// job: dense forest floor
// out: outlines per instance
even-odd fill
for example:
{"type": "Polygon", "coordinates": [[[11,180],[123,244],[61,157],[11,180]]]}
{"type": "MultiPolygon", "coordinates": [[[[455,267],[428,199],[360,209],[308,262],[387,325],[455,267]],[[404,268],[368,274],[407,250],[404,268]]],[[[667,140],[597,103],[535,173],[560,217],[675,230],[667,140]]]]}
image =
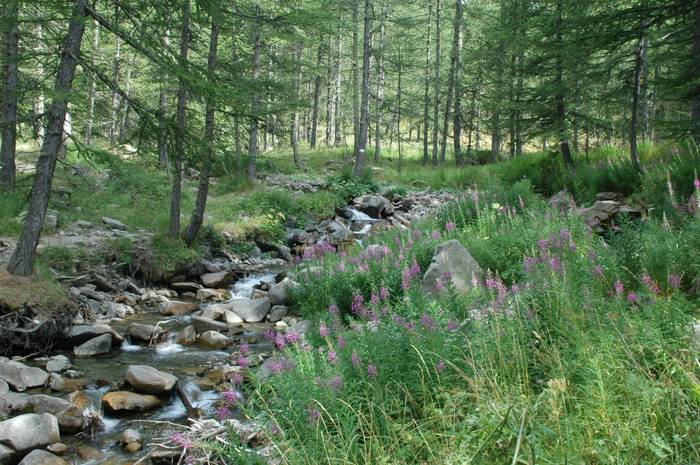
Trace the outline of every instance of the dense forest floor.
{"type": "MultiPolygon", "coordinates": [[[[7,307],[20,306],[24,299],[46,309],[63,301],[60,279],[103,266],[118,268],[133,261],[136,244],[149,248],[151,265],[165,273],[196,257],[260,255],[260,244],[285,242],[288,231],[329,218],[359,195],[375,191],[394,198],[429,189],[450,191],[457,199],[407,228],[389,229],[346,248],[312,248],[289,273],[300,284],[291,297],[296,314],[310,322],[307,334],[286,333],[272,338],[277,350],[260,370],[230,384],[218,413],[222,423],[233,410],[244,415],[256,429],[255,440],[235,428],[224,443],[207,441],[194,430],[171,439],[193,457],[206,455],[219,463],[399,463],[694,463],[700,461],[697,438],[700,434],[700,368],[692,326],[699,319],[700,265],[697,252],[700,247],[698,156],[693,150],[668,146],[643,148],[644,174],[637,174],[617,149],[608,148],[581,155],[574,171],[565,170],[556,154],[533,154],[495,164],[458,168],[421,166],[417,147],[406,151],[401,172],[392,151],[362,179],[349,176],[345,149],[306,151],[299,171],[287,152],[271,152],[259,161],[260,182],[250,186],[222,167],[214,180],[203,233],[193,248],[165,239],[169,193],[168,174],[123,150],[72,153],[57,170],[50,215],[57,219],[42,239],[38,271],[33,278],[11,278],[0,273],[0,299],[7,307]],[[458,280],[444,269],[428,295],[424,274],[446,242],[452,255],[468,254],[474,277],[458,280]],[[596,202],[614,202],[621,207],[604,217],[596,202]]],[[[21,226],[15,220],[23,210],[30,183],[22,176],[14,193],[0,193],[0,257],[5,257],[21,226]]],[[[183,189],[183,213],[192,209],[197,181],[193,175],[183,189]]],[[[246,356],[241,346],[231,356],[246,356]]]]}

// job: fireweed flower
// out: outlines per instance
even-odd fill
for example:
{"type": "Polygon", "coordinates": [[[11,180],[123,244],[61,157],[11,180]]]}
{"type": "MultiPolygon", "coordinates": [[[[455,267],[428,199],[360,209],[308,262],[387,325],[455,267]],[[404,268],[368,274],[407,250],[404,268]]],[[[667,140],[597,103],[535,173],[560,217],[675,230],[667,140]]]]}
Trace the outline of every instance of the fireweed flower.
{"type": "Polygon", "coordinates": [[[373,293],[372,294],[370,299],[370,303],[374,306],[378,305],[380,301],[380,297],[377,294],[373,293]]]}
{"type": "Polygon", "coordinates": [[[244,356],[242,356],[238,358],[237,363],[238,366],[244,367],[244,368],[249,366],[250,365],[249,360],[244,356]]]}
{"type": "Polygon", "coordinates": [[[285,367],[285,364],[283,360],[275,359],[269,364],[269,368],[271,373],[276,375],[280,374],[284,371],[285,367]]]}
{"type": "Polygon", "coordinates": [[[454,223],[453,222],[449,222],[445,224],[445,229],[449,232],[454,231],[456,227],[454,223]]]}
{"type": "Polygon", "coordinates": [[[367,368],[367,374],[369,378],[374,378],[378,375],[378,371],[377,367],[373,364],[372,363],[368,363],[367,368]]]}
{"type": "Polygon", "coordinates": [[[380,290],[380,297],[382,300],[386,300],[389,298],[390,292],[389,294],[389,289],[385,287],[382,287],[380,290]]]}
{"type": "Polygon", "coordinates": [[[351,361],[352,365],[356,368],[361,364],[361,360],[357,352],[353,351],[352,355],[351,356],[351,361]]]}
{"type": "Polygon", "coordinates": [[[421,317],[420,322],[424,329],[428,331],[432,331],[435,327],[435,322],[433,318],[429,315],[424,313],[421,317]]]}
{"type": "Polygon", "coordinates": [[[329,330],[325,323],[325,322],[322,321],[319,326],[319,332],[320,336],[324,338],[329,336],[329,330]]]}
{"type": "Polygon", "coordinates": [[[436,368],[437,374],[442,373],[446,367],[446,364],[444,360],[440,360],[437,365],[436,368]]]}
{"type": "Polygon", "coordinates": [[[343,378],[339,375],[336,376],[330,380],[329,385],[333,391],[337,392],[341,390],[343,386],[343,378]]]}
{"type": "Polygon", "coordinates": [[[627,299],[629,303],[634,304],[639,302],[639,298],[636,293],[631,292],[627,294],[627,299]]]}
{"type": "Polygon", "coordinates": [[[338,358],[337,354],[336,352],[331,350],[332,351],[329,351],[327,355],[327,359],[329,363],[334,364],[337,362],[338,358]]]}
{"type": "Polygon", "coordinates": [[[645,274],[646,275],[643,275],[641,279],[642,283],[646,286],[648,290],[654,294],[660,294],[660,290],[657,284],[656,283],[649,275],[645,274]]]}
{"type": "Polygon", "coordinates": [[[342,335],[338,335],[337,340],[337,345],[339,349],[341,349],[345,348],[347,344],[346,340],[342,335]]]}
{"type": "Polygon", "coordinates": [[[615,295],[619,297],[623,294],[624,290],[624,284],[618,279],[614,282],[614,287],[615,295]]]}
{"type": "Polygon", "coordinates": [[[298,342],[300,338],[298,333],[294,331],[293,331],[286,333],[284,337],[285,341],[290,344],[294,344],[298,342]]]}
{"type": "Polygon", "coordinates": [[[314,425],[315,425],[320,421],[321,417],[321,413],[318,409],[314,408],[310,408],[308,411],[308,420],[309,424],[314,425]]]}
{"type": "Polygon", "coordinates": [[[231,376],[231,381],[234,385],[239,386],[243,383],[244,379],[243,374],[239,372],[234,372],[231,376]]]}
{"type": "Polygon", "coordinates": [[[434,230],[431,235],[432,238],[436,240],[440,240],[442,237],[441,233],[437,230],[434,230]]]}
{"type": "Polygon", "coordinates": [[[331,304],[328,308],[328,313],[333,316],[339,314],[339,309],[337,305],[335,304],[331,304]]]}
{"type": "Polygon", "coordinates": [[[669,284],[672,289],[676,290],[680,288],[681,284],[681,278],[679,275],[675,274],[671,274],[670,276],[669,274],[669,284]]]}
{"type": "Polygon", "coordinates": [[[234,390],[230,390],[223,393],[223,397],[226,404],[231,405],[235,405],[239,402],[243,400],[243,395],[240,393],[234,390]]]}
{"type": "Polygon", "coordinates": [[[448,331],[453,332],[458,330],[459,329],[459,325],[456,321],[452,320],[451,319],[448,323],[447,327],[448,331]]]}
{"type": "Polygon", "coordinates": [[[220,421],[224,421],[232,417],[232,413],[230,409],[226,407],[220,407],[217,411],[217,416],[219,420],[220,421]]]}
{"type": "Polygon", "coordinates": [[[598,276],[598,277],[602,277],[604,273],[602,266],[598,265],[596,265],[593,269],[594,274],[598,276]]]}
{"type": "Polygon", "coordinates": [[[277,333],[274,330],[270,329],[266,331],[265,331],[263,335],[264,338],[269,341],[275,341],[277,333]]]}
{"type": "Polygon", "coordinates": [[[246,343],[241,344],[241,345],[239,349],[240,354],[242,355],[246,355],[251,352],[250,351],[249,345],[246,343]]]}
{"type": "Polygon", "coordinates": [[[286,341],[285,337],[281,334],[278,334],[275,338],[274,342],[277,349],[282,350],[286,345],[286,341]]]}
{"type": "Polygon", "coordinates": [[[189,449],[193,447],[193,442],[181,432],[176,432],[171,434],[170,438],[171,442],[184,449],[189,449]]]}

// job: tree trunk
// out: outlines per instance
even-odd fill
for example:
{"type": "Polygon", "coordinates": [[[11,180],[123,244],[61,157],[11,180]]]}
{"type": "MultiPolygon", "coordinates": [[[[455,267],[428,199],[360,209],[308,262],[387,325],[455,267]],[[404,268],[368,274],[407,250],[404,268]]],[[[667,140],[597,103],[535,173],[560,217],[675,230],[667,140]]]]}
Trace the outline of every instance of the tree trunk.
{"type": "MultiPolygon", "coordinates": [[[[174,167],[172,179],[170,218],[168,236],[172,239],[179,239],[180,231],[181,194],[182,174],[182,162],[184,155],[186,131],[186,119],[187,89],[185,80],[180,78],[177,100],[177,127],[175,137],[175,144],[173,156],[174,167]]],[[[182,10],[182,23],[180,40],[179,65],[183,70],[187,68],[189,49],[190,23],[190,0],[184,0],[182,10]]]]}
{"type": "MultiPolygon", "coordinates": [[[[119,110],[121,103],[121,97],[117,91],[113,91],[112,96],[111,115],[109,133],[109,139],[110,145],[115,145],[118,134],[118,126],[119,110]]],[[[120,72],[121,64],[121,40],[120,36],[115,36],[115,48],[113,64],[113,81],[117,86],[119,83],[120,72]]],[[[118,24],[119,20],[119,4],[115,2],[115,24],[118,24]]]]}
{"type": "MultiPolygon", "coordinates": [[[[167,123],[168,103],[168,99],[164,82],[160,82],[159,101],[159,109],[158,113],[159,117],[159,127],[158,142],[159,162],[160,168],[167,170],[169,165],[168,144],[168,127],[167,123]]],[[[167,30],[164,38],[164,44],[167,49],[170,45],[170,32],[167,30]]]]}
{"type": "MultiPolygon", "coordinates": [[[[449,128],[450,116],[453,116],[453,124],[456,122],[457,112],[451,113],[452,102],[455,92],[457,69],[459,64],[461,40],[462,4],[462,0],[455,0],[455,15],[453,27],[453,34],[452,47],[450,59],[450,68],[448,78],[448,90],[445,109],[440,154],[440,163],[445,164],[447,143],[447,139],[449,128]]],[[[457,159],[457,153],[454,158],[457,159]]]]}
{"type": "MultiPolygon", "coordinates": [[[[696,77],[700,75],[700,0],[694,0],[694,23],[692,49],[692,76],[696,77]]],[[[691,114],[691,134],[694,139],[696,144],[700,144],[700,83],[696,83],[692,89],[691,114]]]]}
{"type": "Polygon", "coordinates": [[[291,130],[291,143],[293,154],[293,159],[296,167],[299,168],[301,167],[299,155],[298,137],[299,133],[299,125],[300,117],[299,119],[298,101],[300,97],[302,74],[303,43],[297,43],[295,56],[298,69],[295,80],[295,99],[297,100],[293,116],[293,120],[291,130]]]}
{"type": "Polygon", "coordinates": [[[352,106],[353,110],[353,150],[356,160],[359,147],[360,119],[360,80],[359,53],[359,0],[353,0],[352,13],[353,29],[352,48],[353,102],[352,106]]]}
{"type": "MultiPolygon", "coordinates": [[[[453,83],[454,93],[453,134],[453,138],[455,162],[457,166],[462,165],[461,144],[462,114],[461,102],[462,94],[461,78],[462,65],[461,61],[462,39],[463,0],[456,0],[455,5],[455,19],[452,56],[451,71],[450,79],[453,83]]],[[[443,148],[442,154],[444,159],[445,149],[443,148]]],[[[445,124],[445,130],[447,133],[447,124],[445,124]]],[[[443,137],[446,146],[446,136],[443,137]]]]}
{"type": "MultiPolygon", "coordinates": [[[[313,103],[312,124],[310,144],[310,148],[315,149],[317,144],[317,137],[319,117],[319,103],[321,91],[321,86],[322,82],[321,71],[323,56],[323,44],[318,46],[317,57],[317,64],[314,85],[313,103]]],[[[321,42],[323,42],[322,38],[321,42]]]]}
{"type": "Polygon", "coordinates": [[[637,172],[641,172],[641,167],[639,162],[637,142],[638,132],[638,120],[639,106],[644,49],[646,48],[646,38],[642,35],[639,40],[635,58],[635,65],[633,81],[633,91],[630,124],[630,154],[632,165],[637,172]]]}
{"type": "Polygon", "coordinates": [[[566,118],[566,108],[564,82],[564,56],[563,33],[564,21],[563,14],[564,0],[558,0],[557,5],[556,32],[555,41],[557,45],[555,69],[556,73],[555,88],[555,113],[558,133],[560,141],[561,154],[566,165],[569,169],[573,167],[573,160],[569,146],[568,140],[566,118]]]}
{"type": "Polygon", "coordinates": [[[432,162],[435,167],[438,163],[438,126],[440,99],[440,83],[441,39],[440,19],[441,13],[441,0],[436,0],[435,21],[435,55],[434,78],[433,87],[434,85],[433,130],[432,162]]]}
{"type": "Polygon", "coordinates": [[[126,97],[123,103],[123,110],[120,116],[119,128],[118,132],[119,134],[118,139],[120,143],[126,142],[131,108],[130,101],[133,92],[132,85],[132,73],[135,65],[136,53],[132,53],[127,64],[127,70],[126,70],[124,90],[126,97]]]}
{"type": "MultiPolygon", "coordinates": [[[[251,119],[250,128],[248,154],[248,160],[247,175],[250,182],[255,182],[256,174],[256,166],[258,150],[258,120],[256,115],[251,119]]],[[[255,9],[256,9],[255,28],[253,40],[254,44],[253,51],[253,82],[257,85],[260,77],[261,67],[261,53],[262,43],[260,30],[261,12],[260,4],[256,4],[255,9]]],[[[257,89],[253,91],[251,108],[253,112],[257,112],[259,105],[259,94],[257,89]]]]}
{"type": "MultiPolygon", "coordinates": [[[[203,222],[209,187],[209,177],[210,169],[214,156],[214,140],[215,116],[214,103],[210,97],[206,102],[204,139],[206,146],[203,152],[203,157],[200,169],[200,181],[198,189],[195,208],[185,234],[185,241],[189,246],[193,243],[200,229],[203,222]]],[[[212,15],[211,31],[207,70],[207,74],[208,80],[212,80],[216,71],[219,30],[216,11],[212,15]]]]}
{"type": "Polygon", "coordinates": [[[433,0],[428,0],[428,16],[427,23],[426,46],[425,52],[426,56],[425,66],[424,87],[423,130],[423,164],[427,165],[430,160],[428,135],[429,131],[430,93],[431,81],[431,70],[430,66],[432,49],[431,46],[432,31],[431,33],[432,23],[432,4],[433,0]]]}
{"type": "MultiPolygon", "coordinates": [[[[90,145],[92,141],[94,118],[94,112],[96,93],[96,79],[92,73],[89,78],[89,85],[86,124],[84,141],[86,146],[90,145]]],[[[99,50],[100,34],[100,26],[97,20],[94,20],[93,43],[93,50],[99,50]]],[[[94,55],[91,55],[91,62],[94,67],[95,65],[94,55]]]]}
{"type": "Polygon", "coordinates": [[[398,46],[398,77],[397,92],[396,125],[398,152],[398,169],[399,175],[402,171],[403,163],[401,129],[401,117],[402,83],[402,70],[401,43],[398,46]]]}
{"type": "Polygon", "coordinates": [[[32,273],[36,252],[48,205],[53,177],[59,149],[61,143],[64,121],[68,103],[68,98],[71,92],[82,38],[85,27],[85,11],[87,0],[75,0],[67,36],[62,51],[54,89],[54,100],[51,107],[47,134],[43,142],[36,169],[28,211],[17,245],[6,268],[10,274],[26,276],[32,273]]]}
{"type": "Polygon", "coordinates": [[[372,18],[372,7],[371,0],[365,0],[364,18],[363,58],[362,95],[358,145],[355,155],[354,175],[361,176],[364,172],[367,158],[366,151],[368,138],[369,122],[369,107],[370,91],[369,87],[370,73],[370,60],[371,52],[370,47],[372,32],[371,20],[372,18]]]}
{"type": "Polygon", "coordinates": [[[4,67],[2,90],[2,106],[0,110],[0,135],[2,139],[0,145],[0,184],[9,189],[14,187],[16,172],[15,156],[16,148],[17,116],[17,98],[19,74],[18,69],[19,53],[19,0],[10,0],[4,13],[6,23],[4,33],[3,47],[4,57],[4,67]]]}
{"type": "Polygon", "coordinates": [[[341,73],[342,59],[342,38],[340,33],[337,38],[337,47],[334,66],[335,87],[334,92],[334,102],[333,102],[335,118],[334,139],[334,145],[339,148],[343,143],[342,128],[341,107],[342,77],[341,73]]]}
{"type": "Polygon", "coordinates": [[[384,66],[385,32],[385,25],[386,7],[385,2],[382,2],[381,10],[380,14],[381,18],[377,62],[377,68],[378,74],[377,85],[375,127],[375,141],[374,162],[378,164],[381,159],[381,137],[382,111],[385,73],[384,66]]]}
{"type": "Polygon", "coordinates": [[[327,69],[326,98],[326,116],[325,139],[325,143],[326,147],[331,147],[333,140],[333,129],[335,122],[334,104],[333,106],[334,98],[333,94],[335,87],[334,69],[335,71],[334,62],[335,62],[334,53],[332,49],[333,39],[331,38],[329,42],[327,69]]]}
{"type": "MultiPolygon", "coordinates": [[[[45,110],[45,100],[43,91],[40,87],[37,97],[33,102],[33,130],[37,146],[42,146],[45,133],[45,118],[44,114],[45,110]]],[[[36,36],[39,46],[39,51],[43,51],[44,46],[43,27],[40,22],[36,27],[36,36]]],[[[43,64],[40,60],[37,66],[38,79],[43,82],[45,77],[45,72],[43,64]]]]}

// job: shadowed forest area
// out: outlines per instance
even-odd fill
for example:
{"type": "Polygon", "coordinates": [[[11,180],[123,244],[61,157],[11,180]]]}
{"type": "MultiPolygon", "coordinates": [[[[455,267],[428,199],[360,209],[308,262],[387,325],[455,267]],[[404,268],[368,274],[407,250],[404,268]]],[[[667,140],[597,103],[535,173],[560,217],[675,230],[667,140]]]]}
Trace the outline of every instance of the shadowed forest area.
{"type": "Polygon", "coordinates": [[[700,0],[102,0],[4,1],[0,27],[0,465],[253,464],[695,464],[700,457],[700,0]]]}

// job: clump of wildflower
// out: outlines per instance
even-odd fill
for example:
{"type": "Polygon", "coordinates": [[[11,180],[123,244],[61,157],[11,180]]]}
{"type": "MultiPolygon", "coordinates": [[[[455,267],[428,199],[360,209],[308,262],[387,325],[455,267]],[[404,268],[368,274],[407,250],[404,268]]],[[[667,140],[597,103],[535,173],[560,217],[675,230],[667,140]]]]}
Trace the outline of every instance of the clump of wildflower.
{"type": "Polygon", "coordinates": [[[330,350],[327,355],[327,359],[329,363],[334,364],[338,361],[338,356],[336,352],[332,350],[330,350]]]}
{"type": "Polygon", "coordinates": [[[647,274],[646,274],[642,276],[641,280],[642,282],[647,288],[650,292],[657,295],[660,294],[660,289],[656,282],[647,274]]]}
{"type": "Polygon", "coordinates": [[[185,449],[189,449],[194,446],[193,442],[186,436],[180,432],[176,432],[171,434],[170,439],[174,444],[185,449]]]}
{"type": "Polygon", "coordinates": [[[286,341],[285,337],[281,334],[277,334],[274,341],[275,345],[276,346],[278,350],[282,350],[286,345],[286,341]]]}
{"type": "Polygon", "coordinates": [[[320,336],[324,338],[328,336],[330,332],[328,327],[326,326],[325,322],[321,321],[319,325],[319,332],[320,336]]]}
{"type": "Polygon", "coordinates": [[[436,370],[438,374],[442,373],[446,367],[446,364],[444,360],[440,360],[436,366],[436,370]]]}
{"type": "Polygon", "coordinates": [[[378,369],[377,368],[374,364],[370,363],[367,366],[367,374],[369,378],[373,378],[377,377],[378,373],[378,369]]]}
{"type": "Polygon", "coordinates": [[[286,342],[290,344],[294,344],[298,342],[300,338],[299,334],[295,331],[286,332],[284,338],[286,342]]]}
{"type": "Polygon", "coordinates": [[[346,340],[343,335],[338,335],[337,338],[337,345],[339,349],[341,349],[345,348],[347,344],[346,340]]]}
{"type": "Polygon", "coordinates": [[[681,284],[681,277],[677,274],[672,274],[670,275],[669,276],[669,285],[672,289],[677,290],[680,288],[681,284]]]}
{"type": "Polygon", "coordinates": [[[360,366],[361,362],[360,356],[358,355],[356,351],[353,351],[352,355],[351,356],[351,361],[352,365],[356,368],[360,366]]]}
{"type": "Polygon", "coordinates": [[[442,237],[441,233],[437,230],[434,230],[431,235],[431,237],[435,240],[440,240],[442,237]]]}
{"type": "Polygon", "coordinates": [[[231,376],[231,381],[235,386],[239,386],[243,383],[244,379],[244,377],[242,373],[238,372],[234,372],[231,376]]]}
{"type": "Polygon", "coordinates": [[[447,222],[445,225],[445,227],[446,231],[450,232],[454,231],[456,227],[454,223],[452,222],[447,222]]]}
{"type": "Polygon", "coordinates": [[[435,326],[435,322],[431,315],[425,314],[423,314],[421,317],[420,322],[424,329],[428,331],[430,331],[434,330],[435,326]]]}
{"type": "Polygon", "coordinates": [[[614,288],[615,294],[618,297],[622,296],[624,292],[624,285],[621,281],[620,279],[617,279],[614,284],[614,288]]]}
{"type": "Polygon", "coordinates": [[[331,304],[328,308],[328,313],[333,316],[338,315],[339,313],[339,309],[337,305],[335,304],[331,304]]]}
{"type": "Polygon", "coordinates": [[[380,290],[380,298],[383,300],[387,300],[389,297],[390,293],[388,288],[386,287],[382,287],[380,290]]]}
{"type": "Polygon", "coordinates": [[[250,354],[250,348],[248,344],[246,343],[240,344],[239,351],[241,355],[247,355],[249,352],[250,354]]]}
{"type": "Polygon", "coordinates": [[[308,420],[309,424],[314,425],[315,425],[320,421],[321,417],[321,413],[318,409],[314,408],[310,408],[308,411],[308,420]]]}
{"type": "Polygon", "coordinates": [[[336,376],[330,380],[329,385],[333,391],[337,392],[341,390],[343,386],[343,378],[339,375],[336,376]]]}
{"type": "Polygon", "coordinates": [[[639,298],[637,294],[633,292],[629,292],[627,296],[628,303],[635,304],[639,302],[639,298]]]}
{"type": "Polygon", "coordinates": [[[249,360],[244,356],[242,356],[238,358],[237,363],[238,366],[244,367],[244,368],[249,366],[250,364],[249,360]]]}
{"type": "Polygon", "coordinates": [[[220,421],[224,421],[230,418],[232,418],[232,413],[230,409],[226,407],[220,407],[217,411],[217,416],[219,420],[220,421]]]}
{"type": "Polygon", "coordinates": [[[448,323],[447,327],[448,331],[453,332],[458,330],[459,329],[459,325],[456,321],[452,320],[451,319],[448,323]]]}

